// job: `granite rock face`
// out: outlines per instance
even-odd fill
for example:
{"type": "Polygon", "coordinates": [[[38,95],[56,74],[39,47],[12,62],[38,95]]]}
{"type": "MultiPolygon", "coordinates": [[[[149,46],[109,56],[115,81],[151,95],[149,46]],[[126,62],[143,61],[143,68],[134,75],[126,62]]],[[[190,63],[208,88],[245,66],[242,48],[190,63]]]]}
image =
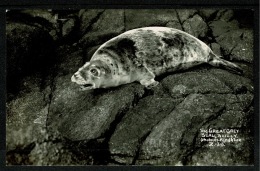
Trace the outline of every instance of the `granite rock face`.
{"type": "Polygon", "coordinates": [[[154,10],[150,9],[84,9],[76,11],[34,10],[13,11],[7,14],[7,106],[6,135],[7,165],[183,165],[253,165],[254,158],[253,139],[254,92],[253,75],[253,26],[251,21],[244,22],[240,17],[242,12],[250,18],[254,15],[251,11],[200,9],[201,10],[187,9],[154,10]],[[214,68],[208,65],[202,65],[182,72],[172,73],[157,78],[159,85],[148,90],[138,83],[132,83],[113,88],[81,91],[77,85],[71,82],[70,78],[92,55],[101,44],[113,37],[123,32],[131,29],[146,26],[164,26],[176,28],[187,32],[199,38],[211,47],[216,54],[239,65],[245,73],[241,76],[219,68],[214,68]]]}

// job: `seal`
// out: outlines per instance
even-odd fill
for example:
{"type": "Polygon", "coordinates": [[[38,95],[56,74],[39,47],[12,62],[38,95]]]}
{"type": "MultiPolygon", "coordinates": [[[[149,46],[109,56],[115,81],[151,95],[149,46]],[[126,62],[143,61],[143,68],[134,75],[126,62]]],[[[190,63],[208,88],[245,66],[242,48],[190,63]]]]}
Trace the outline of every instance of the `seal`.
{"type": "Polygon", "coordinates": [[[204,63],[207,63],[215,67],[221,67],[238,73],[242,73],[242,71],[238,66],[215,55],[211,49],[206,44],[195,37],[189,34],[177,29],[165,27],[145,27],[127,31],[111,39],[100,46],[93,55],[90,61],[85,63],[71,78],[71,81],[76,83],[81,86],[82,90],[87,90],[91,89],[113,87],[137,81],[146,87],[150,88],[157,85],[159,81],[155,81],[155,77],[165,73],[169,73],[182,70],[188,69],[204,63]]]}

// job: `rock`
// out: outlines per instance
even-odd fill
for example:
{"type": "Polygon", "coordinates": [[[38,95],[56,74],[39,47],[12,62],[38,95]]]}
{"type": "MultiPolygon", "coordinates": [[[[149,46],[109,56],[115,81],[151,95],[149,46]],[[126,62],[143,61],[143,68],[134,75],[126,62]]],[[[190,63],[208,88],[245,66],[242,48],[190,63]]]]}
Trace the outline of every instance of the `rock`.
{"type": "Polygon", "coordinates": [[[62,143],[54,143],[50,141],[50,142],[37,143],[34,148],[29,155],[29,161],[30,161],[32,165],[39,166],[51,166],[64,165],[62,166],[74,165],[76,164],[74,160],[73,159],[73,154],[66,149],[64,147],[62,143]]]}
{"type": "MultiPolygon", "coordinates": [[[[240,31],[240,35],[239,37],[235,37],[237,38],[237,42],[233,49],[232,48],[231,55],[231,61],[233,58],[240,61],[250,62],[248,63],[253,63],[254,56],[253,53],[253,30],[245,29],[241,30],[240,31]]],[[[223,44],[223,48],[225,49],[229,49],[224,45],[226,44],[223,44]]],[[[237,36],[239,35],[237,34],[233,33],[237,36]]],[[[231,35],[232,37],[233,39],[233,35],[231,35]]]]}
{"type": "Polygon", "coordinates": [[[186,72],[184,77],[183,73],[171,75],[162,80],[162,83],[164,87],[171,96],[171,97],[177,99],[175,98],[185,97],[189,95],[190,94],[196,93],[200,94],[213,93],[231,93],[232,91],[228,86],[212,73],[208,71],[205,71],[200,73],[196,72],[186,72]],[[205,73],[208,72],[210,73],[205,73]]]}
{"type": "Polygon", "coordinates": [[[63,24],[62,29],[62,36],[65,37],[71,34],[74,29],[75,29],[75,25],[76,23],[75,19],[71,18],[69,19],[63,24]]]}
{"type": "Polygon", "coordinates": [[[58,14],[54,14],[53,15],[52,10],[35,9],[32,10],[31,8],[30,10],[26,9],[28,10],[23,10],[19,11],[23,14],[26,14],[34,18],[42,18],[50,22],[51,23],[55,24],[57,22],[58,14]]]}
{"type": "MultiPolygon", "coordinates": [[[[82,51],[78,49],[72,50],[72,48],[71,47],[63,46],[65,47],[61,47],[57,50],[59,54],[59,66],[56,67],[57,73],[53,81],[53,87],[51,96],[52,104],[49,109],[49,112],[47,122],[47,129],[49,133],[50,134],[55,137],[61,136],[60,135],[58,131],[59,124],[60,124],[62,120],[61,120],[59,115],[63,115],[62,114],[58,114],[51,112],[55,109],[52,108],[57,108],[61,111],[57,111],[59,112],[63,111],[65,106],[69,106],[68,104],[71,98],[72,100],[74,96],[79,89],[79,87],[73,84],[72,83],[70,79],[74,72],[75,73],[78,69],[78,68],[84,64],[82,55],[82,51]],[[57,121],[51,120],[55,117],[61,121],[57,121]],[[60,101],[58,102],[55,101],[58,97],[60,101]]],[[[77,95],[80,95],[80,91],[79,94],[77,95]]]]}
{"type": "Polygon", "coordinates": [[[154,96],[149,96],[140,100],[134,108],[129,110],[118,125],[116,130],[112,136],[109,143],[109,148],[113,159],[118,162],[123,163],[130,164],[134,164],[135,160],[135,156],[137,156],[139,148],[142,144],[142,142],[146,137],[155,125],[161,120],[167,116],[167,115],[175,106],[180,100],[175,100],[168,97],[162,98],[154,96]]]}
{"type": "Polygon", "coordinates": [[[183,30],[182,26],[179,21],[173,20],[175,21],[171,21],[169,22],[164,26],[177,29],[182,30],[183,30]]]}
{"type": "Polygon", "coordinates": [[[24,89],[24,85],[22,83],[23,78],[29,76],[33,76],[38,77],[38,81],[39,85],[44,83],[47,76],[51,68],[55,62],[54,42],[51,36],[44,30],[40,28],[19,23],[13,23],[11,22],[7,24],[6,32],[7,36],[7,89],[7,90],[10,95],[14,95],[18,93],[23,89],[24,89]],[[40,75],[40,79],[38,76],[40,75]],[[19,42],[19,44],[16,43],[19,42]]]}
{"type": "Polygon", "coordinates": [[[91,58],[95,52],[101,45],[96,45],[98,46],[87,47],[89,48],[83,49],[84,53],[84,60],[86,61],[90,61],[91,58]]]}
{"type": "Polygon", "coordinates": [[[231,20],[232,18],[233,20],[234,12],[233,10],[219,10],[217,14],[216,13],[216,17],[215,20],[226,21],[227,22],[231,20]]]}
{"type": "Polygon", "coordinates": [[[204,37],[206,36],[208,31],[208,27],[207,25],[200,16],[196,14],[196,15],[191,18],[187,19],[183,24],[184,31],[185,31],[190,34],[196,37],[204,37]]]}
{"type": "Polygon", "coordinates": [[[231,60],[243,61],[251,63],[253,62],[253,41],[252,32],[247,30],[235,30],[230,33],[223,34],[216,39],[217,41],[220,45],[224,52],[224,55],[227,55],[230,59],[231,60]],[[243,36],[246,35],[246,37],[243,36]]]}
{"type": "Polygon", "coordinates": [[[125,28],[124,27],[124,10],[118,9],[108,9],[104,11],[97,22],[93,24],[92,31],[93,32],[98,32],[104,34],[108,34],[112,33],[114,34],[118,34],[122,33],[125,28]]]}
{"type": "Polygon", "coordinates": [[[221,46],[219,44],[215,43],[211,43],[211,45],[210,45],[212,50],[216,55],[221,56],[221,46]]]}
{"type": "Polygon", "coordinates": [[[179,27],[179,21],[177,17],[176,12],[174,9],[153,9],[152,11],[147,9],[127,9],[129,10],[125,10],[125,30],[130,30],[135,28],[151,26],[165,26],[170,22],[175,25],[174,23],[176,23],[176,26],[179,27]]]}
{"type": "Polygon", "coordinates": [[[11,151],[16,149],[18,147],[21,149],[25,149],[29,145],[34,142],[38,141],[40,142],[48,138],[45,127],[48,111],[48,106],[49,100],[48,95],[50,91],[49,87],[42,91],[40,91],[36,84],[32,87],[31,83],[31,93],[18,94],[21,96],[7,103],[7,111],[6,132],[7,136],[6,137],[6,147],[7,151],[11,151]]]}
{"type": "Polygon", "coordinates": [[[206,118],[223,109],[224,105],[222,102],[215,106],[216,102],[217,101],[205,99],[203,95],[196,94],[192,94],[187,97],[183,102],[176,106],[174,110],[164,119],[156,126],[148,136],[142,145],[139,158],[138,156],[138,164],[169,165],[177,165],[181,161],[182,163],[182,150],[189,150],[190,146],[193,142],[194,136],[196,136],[196,132],[199,127],[204,124],[206,118]],[[189,136],[184,136],[186,131],[189,136]],[[153,160],[154,157],[157,160],[153,160]],[[181,146],[183,145],[187,148],[181,146]]]}
{"type": "MultiPolygon", "coordinates": [[[[228,95],[212,94],[208,95],[190,94],[183,102],[176,106],[174,110],[164,119],[157,125],[147,137],[143,144],[142,144],[136,164],[168,165],[178,165],[181,163],[184,165],[199,165],[199,163],[210,165],[221,165],[226,164],[230,165],[251,164],[246,162],[249,160],[242,160],[252,154],[249,149],[241,156],[242,145],[249,148],[246,140],[238,144],[236,143],[226,143],[226,146],[221,148],[223,152],[220,159],[219,155],[215,155],[214,156],[213,148],[204,153],[208,156],[206,161],[210,161],[203,163],[205,160],[203,153],[199,156],[203,156],[201,160],[196,160],[196,155],[193,155],[196,151],[204,148],[205,144],[203,145],[200,138],[200,129],[209,127],[219,129],[235,128],[240,130],[240,131],[244,129],[242,125],[234,121],[234,118],[238,120],[247,117],[243,111],[243,107],[247,108],[249,106],[245,105],[242,107],[238,106],[245,103],[250,105],[252,101],[252,94],[243,96],[250,97],[249,100],[244,99],[237,99],[235,95],[228,95]],[[218,120],[220,117],[227,118],[234,124],[229,125],[226,119],[218,120]],[[235,99],[238,105],[234,104],[230,99],[235,99]],[[207,154],[211,150],[213,153],[207,155],[207,154]],[[218,125],[213,125],[218,122],[218,125]],[[234,148],[237,152],[234,153],[234,148]],[[229,160],[224,161],[224,160],[229,158],[229,160]],[[192,160],[194,156],[194,161],[192,160]],[[235,154],[235,156],[231,155],[235,154]],[[232,156],[232,158],[228,157],[232,156]]],[[[237,135],[242,138],[242,136],[249,137],[245,134],[241,133],[237,135]]],[[[220,147],[216,148],[215,149],[219,149],[220,147]]]]}
{"type": "Polygon", "coordinates": [[[35,147],[35,143],[32,143],[30,144],[24,148],[20,148],[18,145],[15,150],[7,151],[6,154],[6,164],[7,166],[14,165],[30,165],[33,163],[31,162],[30,161],[28,156],[32,149],[35,147]]]}
{"type": "Polygon", "coordinates": [[[193,17],[195,14],[195,13],[199,12],[197,10],[187,9],[176,9],[176,13],[178,14],[178,17],[180,21],[181,24],[182,22],[182,24],[187,20],[193,17]]]}
{"type": "Polygon", "coordinates": [[[215,16],[215,14],[219,11],[215,9],[199,9],[198,12],[202,18],[206,20],[207,21],[209,21],[214,20],[215,16]]]}
{"type": "MultiPolygon", "coordinates": [[[[117,35],[123,32],[125,28],[124,27],[124,10],[118,9],[108,9],[104,11],[97,14],[95,18],[91,20],[90,25],[84,34],[84,35],[80,41],[83,45],[84,46],[92,46],[97,45],[103,43],[116,35],[117,35]]],[[[87,15],[89,11],[86,11],[87,15]]],[[[85,13],[81,15],[85,16],[85,13]]]]}
{"type": "Polygon", "coordinates": [[[237,64],[241,67],[243,71],[243,75],[244,77],[252,80],[253,82],[254,78],[253,65],[249,63],[235,63],[237,64]]]}
{"type": "MultiPolygon", "coordinates": [[[[192,162],[189,162],[188,165],[199,166],[206,166],[204,165],[210,166],[208,165],[213,166],[238,166],[245,165],[245,166],[249,165],[253,165],[252,161],[250,161],[250,159],[252,156],[243,156],[243,158],[240,158],[239,154],[241,153],[245,153],[245,149],[233,150],[232,146],[230,146],[223,149],[223,147],[214,147],[212,148],[206,147],[198,150],[195,155],[192,156],[192,162]]],[[[247,151],[246,153],[246,155],[249,153],[252,153],[247,151]]],[[[246,146],[247,148],[249,147],[247,146],[246,146]]]]}
{"type": "Polygon", "coordinates": [[[251,94],[241,94],[237,98],[230,96],[232,100],[228,100],[229,102],[229,109],[206,127],[215,128],[238,128],[238,134],[228,134],[230,135],[234,135],[238,136],[233,140],[241,140],[239,141],[231,142],[227,142],[223,144],[214,142],[215,143],[210,143],[195,151],[193,155],[190,157],[190,161],[186,164],[189,165],[248,165],[253,165],[254,161],[252,156],[253,146],[252,147],[253,141],[253,129],[250,125],[252,124],[252,118],[248,117],[253,114],[252,107],[250,103],[252,103],[253,95],[251,94]],[[239,102],[234,104],[233,105],[234,101],[239,102]]]}
{"type": "Polygon", "coordinates": [[[230,32],[234,30],[238,30],[239,29],[239,25],[237,21],[235,20],[228,22],[219,20],[217,21],[213,21],[209,23],[209,25],[212,31],[213,36],[217,38],[222,35],[228,32],[230,32]]]}
{"type": "MultiPolygon", "coordinates": [[[[63,45],[65,46],[61,46],[57,49],[57,53],[59,54],[57,58],[59,59],[59,65],[55,68],[57,71],[56,77],[68,76],[69,73],[72,76],[85,62],[84,63],[83,51],[81,48],[77,47],[73,47],[68,45],[63,45]]],[[[67,81],[71,80],[69,79],[70,80],[65,80],[67,81]]]]}
{"type": "Polygon", "coordinates": [[[214,70],[210,70],[210,74],[214,75],[216,78],[227,86],[232,90],[232,93],[236,94],[245,93],[247,92],[252,93],[254,92],[253,81],[247,78],[237,75],[231,73],[220,69],[212,69],[214,70]]]}
{"type": "Polygon", "coordinates": [[[86,33],[91,27],[93,23],[97,22],[97,20],[98,20],[100,16],[105,10],[97,9],[83,9],[85,10],[81,10],[79,11],[80,27],[80,31],[82,35],[86,33]]]}
{"type": "Polygon", "coordinates": [[[62,136],[67,138],[71,140],[89,140],[97,138],[103,135],[108,131],[111,124],[124,111],[129,109],[134,103],[134,99],[142,97],[142,87],[139,85],[135,85],[133,84],[119,88],[118,90],[110,91],[103,95],[99,90],[92,92],[77,92],[75,86],[69,86],[73,83],[67,82],[69,83],[64,82],[62,78],[58,82],[62,85],[55,93],[54,98],[52,104],[50,108],[49,121],[50,121],[49,126],[52,130],[59,130],[62,136]],[[67,96],[70,96],[69,100],[67,96]]]}
{"type": "Polygon", "coordinates": [[[210,24],[210,26],[213,32],[213,34],[218,44],[220,45],[224,52],[224,55],[229,56],[230,59],[234,59],[239,61],[243,61],[251,63],[253,62],[253,34],[252,30],[248,29],[240,29],[239,30],[237,21],[228,22],[218,20],[220,21],[215,21],[210,24]]]}
{"type": "Polygon", "coordinates": [[[239,22],[239,26],[242,30],[242,28],[252,29],[254,26],[254,9],[246,10],[247,9],[243,10],[235,9],[233,10],[234,14],[233,19],[238,21],[239,22]]]}
{"type": "Polygon", "coordinates": [[[46,31],[51,35],[54,40],[56,40],[59,38],[59,34],[60,30],[59,29],[59,25],[57,21],[58,17],[58,14],[54,13],[53,12],[52,10],[48,10],[36,9],[31,10],[26,9],[28,10],[20,10],[15,12],[13,11],[12,10],[7,13],[7,20],[9,20],[15,22],[21,22],[28,25],[38,27],[36,28],[40,28],[46,31]]]}

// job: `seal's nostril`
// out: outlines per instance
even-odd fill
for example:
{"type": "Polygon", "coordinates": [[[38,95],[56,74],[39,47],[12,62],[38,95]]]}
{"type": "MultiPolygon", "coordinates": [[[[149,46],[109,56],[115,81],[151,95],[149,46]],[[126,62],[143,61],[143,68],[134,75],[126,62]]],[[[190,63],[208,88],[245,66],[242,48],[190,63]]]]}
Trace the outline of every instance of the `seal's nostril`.
{"type": "Polygon", "coordinates": [[[80,77],[79,76],[76,72],[73,76],[76,78],[80,77]]]}

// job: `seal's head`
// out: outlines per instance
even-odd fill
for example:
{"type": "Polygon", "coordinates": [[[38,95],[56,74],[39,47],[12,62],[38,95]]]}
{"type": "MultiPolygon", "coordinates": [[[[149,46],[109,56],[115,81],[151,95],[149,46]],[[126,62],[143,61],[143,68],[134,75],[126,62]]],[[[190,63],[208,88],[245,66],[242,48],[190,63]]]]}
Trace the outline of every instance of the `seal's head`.
{"type": "Polygon", "coordinates": [[[96,61],[92,61],[88,62],[82,67],[71,77],[71,81],[76,83],[76,84],[80,85],[82,90],[87,90],[99,88],[108,87],[111,81],[111,71],[107,65],[103,62],[98,60],[96,61]]]}

